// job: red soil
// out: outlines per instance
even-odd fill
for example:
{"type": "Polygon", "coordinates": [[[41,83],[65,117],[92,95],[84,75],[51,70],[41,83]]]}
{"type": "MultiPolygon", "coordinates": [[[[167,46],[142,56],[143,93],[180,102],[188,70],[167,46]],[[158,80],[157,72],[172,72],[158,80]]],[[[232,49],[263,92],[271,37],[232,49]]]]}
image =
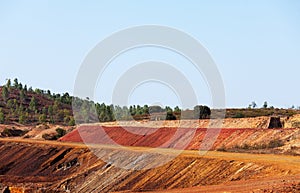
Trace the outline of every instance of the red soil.
{"type": "Polygon", "coordinates": [[[80,127],[60,139],[61,141],[76,142],[82,142],[96,144],[104,144],[128,146],[156,147],[169,148],[194,150],[199,149],[202,147],[208,147],[204,150],[213,149],[217,149],[223,147],[232,147],[246,143],[250,144],[253,143],[265,143],[271,140],[270,135],[273,139],[284,138],[292,133],[295,129],[210,129],[200,128],[196,129],[188,128],[164,128],[156,129],[152,128],[130,127],[121,127],[87,126],[80,126],[80,127]]]}

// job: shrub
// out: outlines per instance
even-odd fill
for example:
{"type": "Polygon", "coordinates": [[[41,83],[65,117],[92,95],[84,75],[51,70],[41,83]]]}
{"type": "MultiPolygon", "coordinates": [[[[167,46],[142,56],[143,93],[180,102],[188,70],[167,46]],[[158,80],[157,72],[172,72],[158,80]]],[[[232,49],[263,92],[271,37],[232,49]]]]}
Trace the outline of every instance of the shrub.
{"type": "Polygon", "coordinates": [[[59,138],[65,135],[66,133],[66,131],[65,130],[61,128],[58,128],[56,129],[57,135],[56,134],[57,138],[59,138]]]}
{"type": "Polygon", "coordinates": [[[46,121],[47,116],[44,114],[43,114],[39,116],[39,123],[45,123],[46,121]]]}
{"type": "Polygon", "coordinates": [[[176,120],[176,117],[173,113],[169,112],[168,112],[166,116],[166,120],[176,120]]]}
{"type": "Polygon", "coordinates": [[[244,118],[245,116],[243,113],[239,112],[237,113],[232,117],[235,118],[244,118]]]}
{"type": "Polygon", "coordinates": [[[210,117],[211,113],[211,111],[209,107],[207,106],[198,105],[194,107],[194,118],[197,119],[205,119],[210,117]]]}
{"type": "Polygon", "coordinates": [[[284,146],[284,142],[283,141],[279,139],[275,139],[275,140],[270,141],[268,145],[268,148],[275,148],[284,146]]]}
{"type": "Polygon", "coordinates": [[[275,139],[268,142],[269,143],[256,144],[252,145],[246,144],[244,144],[241,146],[236,145],[234,148],[236,149],[253,150],[266,149],[270,149],[279,147],[284,146],[284,142],[282,140],[278,139],[275,139]]]}
{"type": "Polygon", "coordinates": [[[68,124],[70,126],[74,126],[75,124],[75,119],[72,117],[71,117],[68,124]]]}

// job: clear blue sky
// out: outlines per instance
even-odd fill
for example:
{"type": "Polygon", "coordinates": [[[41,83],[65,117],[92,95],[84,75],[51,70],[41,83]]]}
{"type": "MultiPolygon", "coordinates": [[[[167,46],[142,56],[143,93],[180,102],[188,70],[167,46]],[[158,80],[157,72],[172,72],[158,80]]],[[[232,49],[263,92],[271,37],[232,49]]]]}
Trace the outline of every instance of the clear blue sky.
{"type": "MultiPolygon", "coordinates": [[[[297,86],[300,82],[300,1],[296,0],[256,0],[246,1],[232,0],[188,1],[162,0],[92,1],[37,1],[16,1],[0,1],[0,80],[3,84],[6,78],[12,78],[16,77],[22,82],[32,86],[44,89],[50,89],[56,92],[72,92],[76,76],[81,63],[89,51],[100,41],[116,31],[133,26],[149,24],[165,25],[182,30],[199,40],[209,51],[216,63],[224,81],[226,96],[226,106],[231,107],[245,107],[255,100],[260,107],[266,100],[271,105],[281,107],[300,106],[300,90],[297,86]]],[[[167,96],[169,91],[165,88],[159,88],[159,85],[144,85],[134,93],[130,99],[130,103],[154,103],[167,96]],[[160,91],[153,94],[155,89],[160,91]]],[[[204,82],[193,81],[193,84],[198,85],[197,92],[199,98],[203,103],[210,104],[210,97],[204,82]]],[[[149,53],[146,58],[172,58],[168,52],[146,49],[142,53],[149,53]]],[[[123,63],[146,59],[137,57],[140,50],[136,50],[130,60],[124,56],[119,63],[123,63]]],[[[98,89],[99,101],[111,102],[107,91],[98,89]]],[[[118,77],[118,61],[108,72],[113,73],[109,78],[118,77]]],[[[174,96],[162,102],[172,106],[178,102],[174,96]]],[[[193,80],[193,72],[187,69],[185,73],[193,80]]],[[[108,85],[113,86],[109,80],[104,78],[108,85]]]]}

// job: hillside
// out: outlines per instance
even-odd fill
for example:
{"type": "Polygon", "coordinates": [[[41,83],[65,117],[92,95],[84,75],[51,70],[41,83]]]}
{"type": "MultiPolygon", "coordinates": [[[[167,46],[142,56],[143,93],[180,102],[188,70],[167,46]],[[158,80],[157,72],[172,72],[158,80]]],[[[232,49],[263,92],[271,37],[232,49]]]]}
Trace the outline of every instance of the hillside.
{"type": "MultiPolygon", "coordinates": [[[[0,100],[0,124],[11,124],[34,125],[44,123],[67,125],[71,126],[75,125],[75,121],[72,110],[72,105],[79,109],[80,113],[78,113],[76,119],[77,123],[84,123],[107,122],[117,120],[129,121],[132,120],[159,120],[200,119],[206,119],[210,117],[213,119],[220,114],[223,110],[213,109],[210,110],[208,106],[197,106],[192,110],[187,109],[185,110],[180,109],[178,106],[173,108],[167,106],[164,108],[157,106],[150,106],[146,105],[142,106],[138,105],[134,105],[129,107],[121,107],[117,105],[107,105],[103,103],[102,104],[91,101],[88,99],[81,99],[69,95],[68,93],[58,94],[53,93],[49,90],[27,88],[27,85],[24,85],[15,79],[13,85],[9,79],[6,84],[0,87],[0,91],[1,95],[0,100]],[[91,113],[90,114],[91,108],[95,108],[97,114],[95,115],[91,113]],[[184,117],[180,116],[184,111],[184,117]]],[[[243,118],[265,116],[272,116],[289,117],[300,113],[300,111],[295,109],[280,109],[271,107],[269,108],[256,108],[234,109],[226,109],[226,118],[243,118]]]]}
{"type": "Polygon", "coordinates": [[[0,92],[3,94],[0,98],[0,123],[5,124],[18,123],[24,125],[28,125],[40,123],[47,123],[45,122],[67,125],[74,125],[75,123],[72,116],[72,110],[71,105],[72,99],[67,92],[63,95],[57,94],[51,94],[51,90],[45,91],[38,89],[33,90],[31,87],[24,86],[15,79],[14,85],[8,84],[0,87],[0,92]]]}
{"type": "Polygon", "coordinates": [[[141,170],[137,169],[143,166],[144,162],[134,161],[139,157],[149,156],[156,159],[144,159],[149,166],[159,164],[173,154],[177,154],[175,150],[156,149],[150,152],[148,148],[137,148],[129,147],[125,149],[111,146],[94,146],[95,150],[103,153],[103,159],[111,159],[108,163],[101,160],[82,144],[22,140],[0,139],[0,149],[4,156],[0,156],[0,183],[12,192],[83,192],[146,192],[150,191],[193,192],[221,192],[216,190],[237,190],[234,192],[272,192],[289,192],[288,188],[293,186],[294,193],[299,189],[299,174],[300,170],[298,157],[292,156],[262,155],[216,152],[210,152],[201,157],[198,151],[186,151],[162,166],[148,169],[141,170]],[[122,163],[124,168],[117,167],[116,163],[122,163]],[[218,187],[215,191],[212,187],[218,187]]]}

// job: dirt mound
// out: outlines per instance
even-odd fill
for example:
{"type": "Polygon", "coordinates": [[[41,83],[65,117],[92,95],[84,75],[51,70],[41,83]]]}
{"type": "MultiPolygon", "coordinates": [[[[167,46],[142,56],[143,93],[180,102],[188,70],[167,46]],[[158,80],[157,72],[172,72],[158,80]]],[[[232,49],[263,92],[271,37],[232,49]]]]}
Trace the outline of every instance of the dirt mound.
{"type": "Polygon", "coordinates": [[[285,119],[284,127],[287,128],[300,128],[300,115],[298,114],[299,115],[295,115],[291,117],[285,119]]]}
{"type": "MultiPolygon", "coordinates": [[[[291,157],[280,157],[272,155],[262,155],[238,154],[215,152],[211,152],[204,156],[200,156],[197,151],[187,151],[169,162],[159,167],[145,170],[125,169],[116,167],[111,163],[106,163],[99,159],[86,148],[82,145],[78,144],[73,145],[68,143],[63,146],[57,142],[51,142],[42,141],[33,143],[26,141],[22,141],[10,142],[8,140],[0,142],[0,150],[4,155],[0,157],[0,181],[3,187],[9,186],[11,190],[20,190],[20,188],[29,192],[39,192],[46,190],[56,192],[98,192],[129,191],[142,191],[183,188],[189,188],[197,186],[212,185],[221,184],[233,181],[257,179],[265,180],[267,176],[279,176],[283,178],[290,175],[296,175],[300,170],[297,158],[291,157]]],[[[132,160],[145,154],[148,150],[147,148],[131,149],[126,150],[101,146],[95,146],[99,151],[103,151],[106,157],[111,157],[113,162],[121,161],[128,164],[128,168],[132,168],[132,160]]],[[[147,153],[151,156],[158,156],[154,162],[160,162],[168,155],[174,153],[175,150],[166,151],[164,150],[162,154],[158,149],[156,152],[147,153]]],[[[141,162],[135,162],[135,168],[141,167],[141,162]]]]}
{"type": "Polygon", "coordinates": [[[13,125],[15,126],[9,125],[0,125],[0,137],[8,137],[25,138],[29,138],[33,139],[42,140],[43,139],[43,135],[53,135],[57,134],[56,129],[59,128],[63,129],[64,130],[68,133],[75,129],[76,128],[71,126],[67,126],[48,124],[39,124],[41,125],[25,126],[21,126],[13,125]]]}

